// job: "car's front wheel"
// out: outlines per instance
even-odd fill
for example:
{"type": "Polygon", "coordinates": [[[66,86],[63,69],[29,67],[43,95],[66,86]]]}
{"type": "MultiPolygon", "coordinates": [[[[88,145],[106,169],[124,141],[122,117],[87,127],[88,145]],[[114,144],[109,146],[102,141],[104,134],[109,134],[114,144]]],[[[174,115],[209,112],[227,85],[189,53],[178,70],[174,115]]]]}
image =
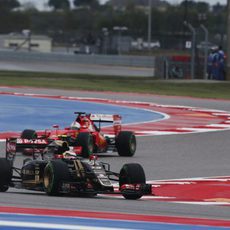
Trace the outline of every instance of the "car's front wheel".
{"type": "MultiPolygon", "coordinates": [[[[130,164],[125,164],[120,171],[119,178],[119,185],[121,189],[123,185],[133,185],[133,186],[137,185],[141,185],[146,184],[146,180],[145,173],[143,168],[140,164],[136,163],[128,163],[130,164]]],[[[128,188],[123,190],[122,191],[122,195],[127,199],[133,199],[133,200],[141,198],[143,194],[141,190],[129,189],[128,188]]]]}
{"type": "Polygon", "coordinates": [[[21,134],[21,138],[24,139],[36,139],[37,138],[37,134],[35,130],[29,129],[25,129],[21,134]]]}
{"type": "Polygon", "coordinates": [[[116,138],[116,147],[119,155],[122,156],[126,156],[130,157],[134,155],[136,150],[136,138],[133,132],[127,131],[121,131],[116,138]]]}
{"type": "Polygon", "coordinates": [[[61,182],[66,181],[68,181],[70,177],[67,164],[61,160],[52,160],[54,161],[50,161],[46,166],[44,170],[44,180],[43,178],[44,189],[47,194],[51,196],[56,196],[60,194],[60,190],[61,182]]]}

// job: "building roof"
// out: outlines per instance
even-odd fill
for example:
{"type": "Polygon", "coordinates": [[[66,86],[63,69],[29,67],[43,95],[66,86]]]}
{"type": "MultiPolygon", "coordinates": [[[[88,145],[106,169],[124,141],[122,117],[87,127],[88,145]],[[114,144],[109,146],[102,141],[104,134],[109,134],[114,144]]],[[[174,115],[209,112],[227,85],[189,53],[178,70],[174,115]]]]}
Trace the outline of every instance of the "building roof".
{"type": "MultiPolygon", "coordinates": [[[[0,35],[0,38],[9,39],[23,39],[23,40],[27,38],[25,35],[18,33],[9,33],[11,34],[4,35],[0,35]]],[[[31,39],[42,40],[51,40],[51,38],[45,35],[33,35],[32,33],[31,38],[31,39]]]]}

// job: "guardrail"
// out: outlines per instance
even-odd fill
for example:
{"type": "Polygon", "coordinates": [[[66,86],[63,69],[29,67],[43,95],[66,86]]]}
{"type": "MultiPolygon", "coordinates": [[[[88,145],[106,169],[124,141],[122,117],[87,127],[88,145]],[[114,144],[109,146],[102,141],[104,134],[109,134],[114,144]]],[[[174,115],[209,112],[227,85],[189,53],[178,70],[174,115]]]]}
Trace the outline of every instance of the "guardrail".
{"type": "Polygon", "coordinates": [[[19,51],[5,50],[0,50],[0,60],[9,61],[22,61],[31,62],[35,61],[46,62],[65,62],[91,64],[103,65],[126,66],[138,67],[155,68],[155,57],[151,56],[140,56],[118,55],[108,55],[88,54],[84,54],[62,53],[43,53],[19,51]]]}

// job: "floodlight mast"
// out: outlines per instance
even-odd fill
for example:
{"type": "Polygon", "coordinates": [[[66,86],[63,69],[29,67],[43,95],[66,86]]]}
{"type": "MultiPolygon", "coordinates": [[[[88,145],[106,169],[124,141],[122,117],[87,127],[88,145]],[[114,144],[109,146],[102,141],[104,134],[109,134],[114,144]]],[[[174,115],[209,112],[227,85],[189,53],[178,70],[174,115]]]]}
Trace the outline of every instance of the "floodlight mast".
{"type": "Polygon", "coordinates": [[[150,53],[151,47],[151,43],[152,27],[152,0],[148,0],[148,49],[150,53]]]}
{"type": "Polygon", "coordinates": [[[205,40],[204,55],[204,79],[208,79],[207,71],[207,67],[208,51],[208,41],[209,33],[206,27],[202,24],[199,26],[201,27],[205,34],[205,40]]]}
{"type": "Polygon", "coordinates": [[[192,40],[191,55],[191,79],[194,79],[195,78],[194,74],[195,76],[195,52],[196,36],[196,31],[194,27],[189,23],[186,21],[184,21],[184,25],[188,27],[192,34],[192,40]]]}

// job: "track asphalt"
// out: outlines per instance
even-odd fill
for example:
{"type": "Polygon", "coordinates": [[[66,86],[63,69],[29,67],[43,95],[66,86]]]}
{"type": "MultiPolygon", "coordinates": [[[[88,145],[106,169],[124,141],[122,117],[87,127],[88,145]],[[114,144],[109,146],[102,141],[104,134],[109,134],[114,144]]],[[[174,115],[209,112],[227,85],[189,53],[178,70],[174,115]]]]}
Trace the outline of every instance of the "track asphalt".
{"type": "MultiPolygon", "coordinates": [[[[144,121],[140,120],[130,120],[125,118],[124,128],[136,131],[137,135],[145,136],[154,135],[179,134],[205,132],[227,130],[230,128],[230,124],[229,120],[230,115],[227,111],[212,109],[206,109],[198,107],[180,106],[166,105],[135,101],[129,101],[105,99],[96,98],[78,97],[39,95],[21,93],[3,92],[1,94],[2,98],[12,99],[13,103],[12,107],[20,108],[15,99],[25,100],[29,98],[36,101],[40,108],[44,104],[35,100],[40,99],[52,101],[52,106],[45,104],[46,108],[55,108],[55,112],[61,108],[55,102],[79,102],[81,106],[86,104],[92,106],[92,104],[103,105],[102,111],[108,111],[105,106],[122,108],[119,112],[123,111],[123,118],[130,114],[130,111],[145,113],[148,118],[144,121]],[[160,116],[154,120],[152,115],[157,114],[160,116]]],[[[173,180],[148,181],[153,184],[155,197],[143,197],[143,199],[182,203],[202,203],[208,205],[229,205],[230,196],[228,190],[230,177],[213,177],[211,178],[197,178],[173,180]]],[[[182,218],[174,217],[169,223],[166,219],[146,221],[139,223],[147,229],[194,229],[195,225],[197,229],[224,229],[221,227],[230,227],[229,221],[219,220],[215,221],[219,223],[214,225],[211,219],[205,221],[202,219],[189,219],[184,222],[182,218]],[[175,220],[179,220],[179,225],[175,224],[175,220]]],[[[139,229],[137,217],[135,226],[130,223],[127,216],[127,220],[122,222],[113,219],[109,222],[103,221],[102,225],[106,225],[106,229],[120,229],[124,228],[139,229]]],[[[15,227],[13,223],[17,226],[21,224],[24,230],[27,223],[22,222],[22,220],[10,221],[3,218],[5,214],[1,215],[0,226],[8,226],[15,227]]],[[[18,120],[16,114],[10,112],[12,118],[16,123],[21,124],[22,121],[18,120]]],[[[0,138],[2,139],[14,132],[2,132],[0,138]]],[[[54,222],[58,225],[52,226],[59,230],[63,223],[58,223],[54,222]]],[[[91,228],[86,223],[86,229],[96,229],[97,225],[91,228]]],[[[5,105],[8,105],[8,110],[11,107],[8,100],[5,105]]],[[[104,131],[110,132],[110,128],[106,127],[104,131]]],[[[2,213],[7,212],[7,208],[0,211],[2,213]]],[[[34,210],[26,211],[33,215],[34,210]]],[[[30,222],[36,225],[37,222],[33,220],[30,222]]],[[[21,128],[16,127],[15,132],[21,128]]],[[[100,224],[98,229],[103,229],[100,224]]],[[[24,100],[20,102],[24,105],[24,100]]],[[[97,216],[99,212],[93,214],[97,216]]],[[[5,117],[4,112],[1,116],[5,117]]],[[[111,197],[113,200],[117,197],[111,197]]],[[[13,220],[16,217],[12,215],[13,220]]],[[[140,114],[135,117],[139,118],[140,114]]],[[[22,118],[25,114],[21,114],[22,118]]],[[[73,225],[77,227],[75,222],[73,225]]],[[[117,217],[120,214],[116,213],[117,217]]],[[[20,219],[20,216],[15,216],[20,219]]],[[[28,105],[30,107],[31,101],[28,105]]]]}

